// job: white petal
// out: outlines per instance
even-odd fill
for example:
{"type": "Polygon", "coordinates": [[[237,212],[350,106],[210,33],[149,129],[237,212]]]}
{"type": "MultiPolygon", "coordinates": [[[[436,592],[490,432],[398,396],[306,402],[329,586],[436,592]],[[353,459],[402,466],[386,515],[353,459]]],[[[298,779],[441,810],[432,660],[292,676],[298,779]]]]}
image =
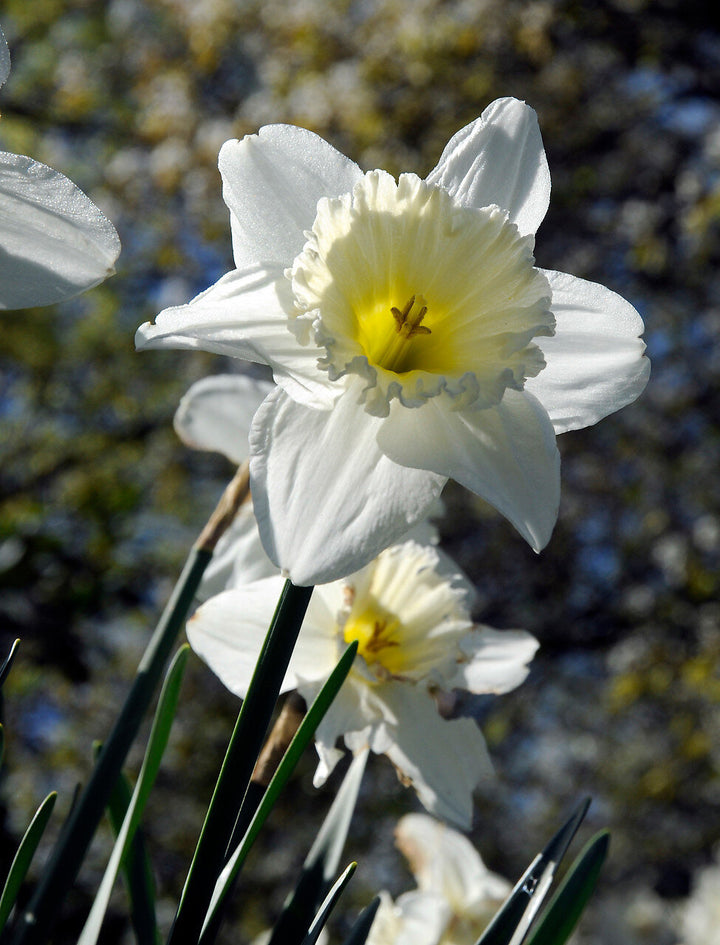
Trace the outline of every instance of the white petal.
{"type": "MultiPolygon", "coordinates": [[[[358,755],[368,747],[377,728],[383,722],[384,706],[367,685],[357,683],[351,676],[344,684],[317,729],[315,735],[315,744],[320,760],[313,779],[313,785],[320,788],[342,756],[342,752],[335,747],[339,737],[344,736],[347,747],[358,755]]],[[[319,685],[307,685],[299,681],[298,690],[308,702],[313,699],[319,690],[319,685]]]]}
{"type": "MultiPolygon", "coordinates": [[[[342,655],[342,649],[338,649],[336,613],[328,609],[326,601],[321,594],[313,593],[309,603],[293,658],[292,665],[297,687],[303,696],[312,701],[322,685],[342,655]]],[[[348,687],[346,683],[342,688],[333,705],[340,700],[343,693],[348,687]]]]}
{"type": "Polygon", "coordinates": [[[391,687],[384,687],[387,691],[384,697],[398,718],[397,726],[392,729],[393,744],[384,750],[403,778],[412,784],[424,806],[434,815],[467,829],[471,826],[473,809],[472,793],[482,779],[491,776],[492,768],[483,737],[476,723],[470,719],[445,720],[439,716],[433,698],[419,688],[397,683],[391,687]]]}
{"type": "Polygon", "coordinates": [[[5,83],[9,75],[11,66],[10,54],[4,34],[0,27],[0,87],[5,83]]]}
{"type": "Polygon", "coordinates": [[[135,341],[138,350],[153,348],[181,348],[198,349],[266,364],[268,359],[263,346],[269,340],[291,336],[288,343],[297,344],[287,328],[287,318],[278,298],[278,283],[283,277],[278,271],[254,266],[243,271],[233,270],[186,304],[165,309],[156,316],[154,323],[146,322],[137,330],[135,341]]]}
{"type": "Polygon", "coordinates": [[[485,693],[501,694],[510,691],[520,685],[528,674],[528,666],[539,645],[536,639],[523,630],[510,630],[500,631],[487,627],[483,627],[461,638],[459,645],[467,661],[460,664],[449,688],[462,688],[478,694],[485,693]]]}
{"type": "Polygon", "coordinates": [[[271,365],[276,382],[285,387],[300,402],[326,409],[332,404],[335,395],[328,381],[327,374],[317,368],[318,350],[312,346],[302,346],[288,327],[288,318],[280,298],[287,290],[287,282],[278,270],[254,266],[242,271],[234,270],[223,276],[219,281],[186,304],[165,309],[156,316],[154,323],[146,322],[136,332],[135,343],[138,350],[153,348],[174,348],[197,349],[271,365]]]}
{"type": "Polygon", "coordinates": [[[443,897],[436,894],[415,890],[401,895],[394,904],[388,894],[381,890],[381,904],[367,940],[367,945],[437,945],[443,940],[442,936],[451,918],[451,908],[443,897]]]}
{"type": "MultiPolygon", "coordinates": [[[[264,579],[243,587],[227,591],[210,599],[198,609],[186,626],[188,639],[193,649],[229,689],[239,697],[244,698],[281,592],[284,584],[283,578],[279,576],[264,579]]],[[[281,690],[286,691],[294,687],[292,672],[288,671],[281,690]]]]}
{"type": "Polygon", "coordinates": [[[545,411],[530,394],[507,389],[499,407],[477,410],[450,411],[439,397],[412,411],[395,404],[379,433],[378,442],[383,452],[396,462],[428,469],[459,482],[489,502],[508,519],[537,552],[549,541],[557,517],[560,491],[560,461],[553,428],[545,411]]]}
{"type": "Polygon", "coordinates": [[[205,600],[233,587],[240,587],[265,578],[277,575],[278,571],[266,555],[261,542],[251,502],[246,502],[238,511],[232,523],[220,539],[216,547],[211,560],[204,573],[197,595],[200,600],[205,600]]]}
{"type": "Polygon", "coordinates": [[[300,586],[333,581],[361,568],[424,516],[442,489],[446,478],[426,471],[401,467],[379,451],[376,441],[377,419],[368,415],[357,401],[355,389],[348,388],[329,412],[301,407],[280,390],[270,395],[257,412],[251,430],[251,488],[261,537],[269,557],[300,586]]]}
{"type": "Polygon", "coordinates": [[[495,101],[485,109],[480,118],[460,130],[448,143],[437,166],[428,176],[428,182],[442,186],[465,205],[479,207],[495,204],[509,212],[510,220],[517,225],[522,235],[534,234],[546,214],[550,197],[550,174],[535,111],[524,103],[512,98],[503,98],[495,101]]]}
{"type": "Polygon", "coordinates": [[[553,292],[551,308],[557,322],[554,337],[535,339],[545,356],[547,366],[535,377],[527,381],[526,390],[534,394],[547,410],[558,433],[588,426],[635,400],[645,387],[650,373],[650,362],[643,354],[646,344],[638,337],[644,329],[642,319],[630,303],[604,286],[563,273],[545,271],[553,292]]]}
{"type": "Polygon", "coordinates": [[[260,404],[273,388],[271,383],[236,374],[224,374],[204,378],[192,385],[182,398],[174,417],[174,427],[178,435],[185,444],[196,449],[219,452],[238,465],[249,456],[248,436],[252,419],[260,404]]]}
{"type": "Polygon", "coordinates": [[[114,272],[114,264],[120,251],[120,242],[113,226],[89,198],[67,178],[58,172],[28,157],[0,151],[0,308],[7,309],[50,304],[73,296],[99,283],[114,272]]]}
{"type": "Polygon", "coordinates": [[[351,190],[362,175],[360,168],[321,138],[307,130],[289,125],[272,125],[261,128],[258,134],[226,142],[220,151],[219,166],[223,179],[223,196],[231,212],[234,258],[238,269],[255,263],[289,266],[306,241],[304,231],[312,228],[318,200],[324,196],[334,197],[351,190]]]}
{"type": "Polygon", "coordinates": [[[457,831],[426,815],[418,813],[402,816],[395,831],[396,844],[407,859],[420,889],[441,894],[447,900],[452,903],[457,914],[465,915],[469,907],[474,906],[480,897],[503,898],[510,890],[510,885],[505,879],[490,872],[469,840],[457,831]]]}

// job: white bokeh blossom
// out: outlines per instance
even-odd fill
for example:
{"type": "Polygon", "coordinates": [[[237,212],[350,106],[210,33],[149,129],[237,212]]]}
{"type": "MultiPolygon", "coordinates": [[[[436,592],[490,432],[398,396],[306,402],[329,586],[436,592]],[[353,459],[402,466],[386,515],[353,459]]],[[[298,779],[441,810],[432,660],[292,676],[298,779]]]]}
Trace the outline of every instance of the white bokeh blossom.
{"type": "MultiPolygon", "coordinates": [[[[114,264],[120,251],[120,242],[113,225],[84,193],[64,175],[29,157],[0,151],[0,309],[13,309],[51,304],[71,297],[101,282],[114,272],[114,264]]],[[[4,35],[0,29],[0,87],[4,84],[10,72],[10,55],[4,35]]]]}
{"type": "Polygon", "coordinates": [[[490,871],[468,839],[448,826],[422,814],[409,814],[400,819],[395,832],[397,846],[405,856],[417,883],[417,889],[401,895],[394,902],[386,893],[382,896],[380,908],[367,941],[371,945],[474,945],[511,890],[511,884],[504,878],[490,871]]]}
{"type": "MultiPolygon", "coordinates": [[[[459,689],[477,693],[505,693],[523,682],[538,642],[523,630],[500,631],[473,624],[469,609],[473,590],[451,560],[436,548],[410,540],[386,549],[366,567],[344,579],[315,588],[283,685],[283,691],[295,689],[309,702],[314,698],[349,642],[358,640],[358,652],[350,674],[314,735],[319,761],[313,783],[322,785],[343,753],[335,744],[340,736],[354,754],[368,748],[391,759],[403,783],[413,786],[427,810],[467,828],[472,821],[472,790],[492,772],[483,737],[474,719],[441,717],[435,697],[459,689]]],[[[284,580],[277,575],[234,587],[205,601],[186,626],[191,646],[234,694],[244,697],[284,580]]]]}
{"type": "Polygon", "coordinates": [[[716,851],[715,862],[697,872],[693,878],[692,893],[680,910],[681,945],[718,945],[720,941],[720,847],[716,851]]]}
{"type": "Polygon", "coordinates": [[[495,102],[452,138],[426,180],[404,173],[397,181],[384,171],[365,172],[318,136],[294,126],[273,125],[222,146],[219,159],[224,198],[230,210],[235,269],[186,305],[167,309],[137,331],[137,347],[199,348],[270,365],[277,385],[259,408],[251,429],[251,484],[262,541],[270,558],[297,584],[325,583],[363,566],[422,517],[451,477],[494,505],[537,551],[548,542],[559,510],[559,460],[555,434],[589,425],[637,398],[648,378],[640,316],[628,302],[601,285],[534,266],[535,233],[549,205],[550,177],[535,111],[510,97],[495,102]]]}

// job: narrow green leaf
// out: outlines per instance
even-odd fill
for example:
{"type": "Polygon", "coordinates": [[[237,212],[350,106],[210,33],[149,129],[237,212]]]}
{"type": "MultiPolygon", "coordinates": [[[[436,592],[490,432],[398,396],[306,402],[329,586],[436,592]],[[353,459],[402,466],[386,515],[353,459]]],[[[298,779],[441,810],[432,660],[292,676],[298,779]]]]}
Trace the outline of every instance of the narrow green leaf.
{"type": "Polygon", "coordinates": [[[368,936],[377,912],[381,901],[379,896],[376,896],[367,907],[363,910],[353,926],[343,945],[365,945],[368,936]]]}
{"type": "Polygon", "coordinates": [[[300,940],[330,885],[332,877],[336,874],[366,765],[368,754],[367,750],[358,754],[353,760],[325,819],[318,835],[304,863],[300,879],[274,927],[268,945],[281,945],[289,941],[300,940]]]}
{"type": "Polygon", "coordinates": [[[549,890],[557,868],[587,812],[590,800],[585,798],[576,808],[567,822],[554,836],[541,853],[537,855],[511,892],[508,898],[479,939],[476,945],[521,945],[529,927],[549,890]]]}
{"type": "Polygon", "coordinates": [[[572,933],[588,901],[594,890],[609,847],[610,836],[608,831],[602,831],[594,836],[586,845],[569,870],[540,918],[538,926],[532,933],[528,941],[528,945],[564,945],[572,933]]]}
{"type": "MultiPolygon", "coordinates": [[[[130,900],[130,916],[138,945],[155,945],[160,941],[155,912],[155,888],[153,874],[142,830],[139,826],[133,838],[127,855],[123,860],[121,868],[130,900]]],[[[132,788],[126,776],[121,773],[108,801],[108,816],[114,835],[117,840],[132,797],[132,788]]]]}
{"type": "MultiPolygon", "coordinates": [[[[203,934],[212,924],[216,913],[233,884],[261,828],[305,749],[312,739],[316,729],[348,675],[357,651],[357,641],[352,641],[311,705],[276,770],[243,839],[234,852],[220,875],[216,884],[203,928],[203,934]]],[[[209,945],[209,940],[201,937],[201,945],[209,945]]]]}
{"type": "Polygon", "coordinates": [[[16,639],[12,645],[8,655],[0,667],[0,689],[2,688],[11,669],[20,640],[16,639]]]}
{"type": "Polygon", "coordinates": [[[129,851],[131,843],[158,771],[167,744],[179,697],[183,674],[190,647],[186,644],[179,649],[169,669],[160,695],[143,762],[134,791],[102,881],[86,923],[78,940],[78,945],[96,945],[115,880],[123,860],[129,851]]]}
{"type": "Polygon", "coordinates": [[[318,938],[339,898],[346,887],[356,869],[357,864],[352,862],[345,870],[332,887],[322,904],[307,933],[302,941],[302,945],[314,945],[318,938]]]}
{"type": "Polygon", "coordinates": [[[57,792],[51,792],[41,804],[24,834],[10,868],[0,900],[0,931],[4,928],[39,843],[45,830],[57,798],[57,792]]]}
{"type": "Polygon", "coordinates": [[[223,865],[242,801],[246,793],[254,767],[262,745],[312,592],[312,587],[297,587],[287,580],[282,592],[231,737],[189,871],[167,945],[197,945],[223,865]]]}
{"type": "Polygon", "coordinates": [[[0,723],[0,769],[4,760],[5,738],[4,727],[2,723],[0,723]]]}
{"type": "Polygon", "coordinates": [[[183,570],[139,665],[133,684],[88,782],[71,813],[13,936],[11,945],[44,945],[53,922],[74,882],[88,848],[107,805],[107,801],[150,704],[180,630],[183,626],[203,574],[213,555],[210,551],[195,547],[191,551],[183,570]]]}

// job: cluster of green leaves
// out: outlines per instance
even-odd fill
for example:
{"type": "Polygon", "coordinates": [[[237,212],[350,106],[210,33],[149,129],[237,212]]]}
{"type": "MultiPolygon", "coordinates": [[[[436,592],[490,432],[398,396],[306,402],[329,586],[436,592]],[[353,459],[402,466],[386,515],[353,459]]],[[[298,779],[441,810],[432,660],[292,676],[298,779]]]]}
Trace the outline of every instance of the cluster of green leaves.
{"type": "MultiPolygon", "coordinates": [[[[132,791],[120,768],[148,701],[148,691],[159,675],[208,559],[193,552],[104,751],[100,748],[93,777],[77,800],[39,885],[26,906],[15,909],[14,926],[9,925],[23,882],[54,807],[56,793],[50,794],[38,809],[20,843],[0,898],[0,939],[18,945],[39,945],[47,939],[105,808],[117,839],[77,945],[96,945],[100,938],[110,897],[119,873],[124,877],[137,945],[159,945],[164,940],[157,922],[153,873],[147,848],[138,828],[166,748],[177,707],[189,647],[185,644],[176,653],[165,676],[139,775],[132,791]]],[[[255,840],[298,761],[351,668],[358,644],[351,644],[306,713],[265,791],[256,797],[248,789],[251,774],[312,589],[296,588],[287,581],[225,757],[169,937],[167,945],[214,945],[225,904],[255,840]]],[[[334,882],[368,755],[356,756],[308,854],[298,882],[271,934],[270,945],[314,945],[356,868],[351,863],[334,882]]],[[[476,945],[522,945],[552,883],[555,873],[588,809],[586,800],[529,866],[476,945]]],[[[527,940],[529,945],[565,945],[594,888],[607,851],[608,835],[605,831],[591,840],[569,871],[527,940]]],[[[358,917],[345,940],[345,945],[364,945],[380,901],[377,897],[358,917]]],[[[15,645],[0,670],[0,691],[13,663],[15,645]]],[[[3,733],[0,726],[0,764],[3,733]]]]}

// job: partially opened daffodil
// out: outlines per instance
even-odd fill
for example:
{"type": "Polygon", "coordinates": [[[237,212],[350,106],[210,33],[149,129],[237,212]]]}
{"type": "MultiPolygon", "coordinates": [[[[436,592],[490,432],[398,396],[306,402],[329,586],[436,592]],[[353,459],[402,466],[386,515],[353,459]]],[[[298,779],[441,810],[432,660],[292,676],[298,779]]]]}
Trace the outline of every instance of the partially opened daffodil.
{"type": "MultiPolygon", "coordinates": [[[[74,184],[59,172],[29,157],[0,151],[0,309],[13,309],[51,304],[73,296],[99,283],[114,271],[114,263],[120,251],[120,243],[115,229],[94,203],[74,184]]],[[[0,87],[5,83],[10,71],[10,56],[4,35],[0,29],[0,87]]]]}
{"type": "Polygon", "coordinates": [[[410,814],[401,818],[395,831],[397,845],[406,857],[417,882],[418,888],[402,895],[394,902],[385,894],[368,940],[368,945],[414,945],[418,940],[433,945],[474,945],[510,891],[511,885],[506,879],[490,871],[468,839],[453,829],[423,814],[410,814]]]}
{"type": "Polygon", "coordinates": [[[278,125],[223,145],[219,161],[231,222],[236,269],[186,305],[166,310],[138,330],[137,346],[198,348],[270,364],[277,386],[258,410],[251,431],[251,482],[260,533],[269,557],[298,584],[326,583],[363,566],[422,517],[451,477],[496,506],[537,551],[548,542],[558,513],[560,464],[554,434],[593,423],[636,398],[645,385],[649,369],[641,339],[642,321],[631,305],[603,286],[534,266],[534,235],[549,206],[550,180],[536,114],[517,99],[500,99],[453,137],[427,179],[404,173],[397,181],[381,170],[366,173],[320,138],[297,127],[278,125]]]}
{"type": "MultiPolygon", "coordinates": [[[[465,827],[471,823],[473,788],[492,772],[482,736],[472,718],[446,719],[440,716],[434,695],[458,688],[477,693],[503,693],[521,684],[538,643],[521,630],[501,631],[473,625],[468,608],[472,590],[452,562],[435,548],[410,541],[390,547],[366,567],[344,579],[315,588],[282,689],[297,689],[307,701],[314,698],[349,642],[358,641],[358,652],[349,676],[314,735],[320,760],[314,782],[322,785],[342,754],[335,744],[340,735],[353,753],[368,749],[389,756],[404,782],[413,785],[426,808],[465,827]]],[[[186,627],[190,644],[232,691],[244,698],[271,617],[282,586],[280,575],[235,586],[203,603],[186,627]]]]}

